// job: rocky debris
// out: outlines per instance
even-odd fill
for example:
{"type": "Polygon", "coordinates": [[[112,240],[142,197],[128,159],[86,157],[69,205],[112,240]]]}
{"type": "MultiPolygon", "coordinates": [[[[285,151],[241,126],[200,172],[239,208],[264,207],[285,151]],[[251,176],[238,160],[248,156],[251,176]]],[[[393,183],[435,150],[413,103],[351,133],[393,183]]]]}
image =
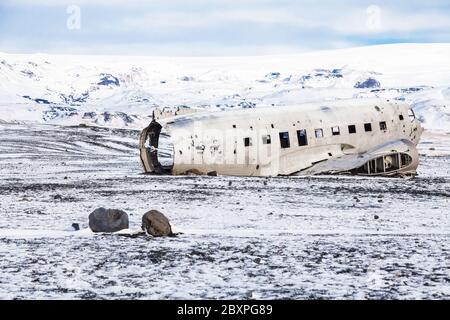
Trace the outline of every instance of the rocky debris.
{"type": "Polygon", "coordinates": [[[23,95],[22,97],[26,99],[31,100],[39,104],[51,104],[51,102],[49,100],[41,98],[36,98],[34,99],[27,95],[23,95]]]}
{"type": "Polygon", "coordinates": [[[245,109],[251,108],[255,108],[256,107],[256,103],[255,103],[248,101],[242,101],[237,104],[237,106],[238,106],[245,109]]]}
{"type": "Polygon", "coordinates": [[[142,229],[147,233],[151,235],[156,237],[165,236],[172,236],[174,235],[172,231],[171,226],[167,217],[163,214],[157,210],[150,210],[143,215],[142,220],[142,229]]]}
{"type": "Polygon", "coordinates": [[[109,86],[111,85],[116,86],[120,86],[120,82],[118,78],[110,74],[105,73],[101,73],[103,74],[100,74],[100,81],[96,84],[98,85],[109,86]]]}
{"type": "Polygon", "coordinates": [[[102,207],[93,211],[89,216],[89,225],[90,229],[94,232],[115,232],[129,227],[129,222],[127,213],[121,210],[115,209],[106,209],[102,207]]]}
{"type": "Polygon", "coordinates": [[[179,80],[184,81],[192,81],[195,79],[191,76],[183,76],[179,78],[179,80]]]}
{"type": "Polygon", "coordinates": [[[32,71],[28,70],[23,70],[20,72],[24,75],[28,76],[30,78],[36,77],[36,76],[32,71]]]}
{"type": "Polygon", "coordinates": [[[186,175],[201,175],[204,173],[199,170],[194,168],[195,169],[190,169],[185,172],[186,175]]]}
{"type": "Polygon", "coordinates": [[[71,106],[79,106],[83,103],[87,102],[87,100],[89,97],[89,93],[87,90],[79,95],[69,94],[60,94],[59,96],[63,103],[64,103],[71,106]]]}
{"type": "MultiPolygon", "coordinates": [[[[78,114],[78,112],[76,108],[63,106],[59,106],[51,105],[47,110],[43,111],[43,120],[46,121],[71,117],[79,115],[78,114]]],[[[35,101],[39,103],[54,104],[46,100],[39,99],[35,99],[35,101]],[[36,101],[37,100],[41,100],[41,102],[36,101]]]]}
{"type": "Polygon", "coordinates": [[[367,80],[357,82],[354,86],[354,88],[378,88],[381,86],[380,82],[373,78],[372,78],[365,79],[367,80]]]}
{"type": "Polygon", "coordinates": [[[278,79],[280,76],[281,75],[280,72],[271,72],[265,75],[266,80],[267,79],[272,80],[278,79]]]}

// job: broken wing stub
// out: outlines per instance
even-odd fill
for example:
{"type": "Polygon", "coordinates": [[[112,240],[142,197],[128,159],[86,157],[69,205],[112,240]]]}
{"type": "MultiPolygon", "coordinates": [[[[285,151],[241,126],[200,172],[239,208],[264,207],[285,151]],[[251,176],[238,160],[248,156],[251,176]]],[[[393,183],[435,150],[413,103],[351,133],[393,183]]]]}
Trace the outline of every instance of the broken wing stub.
{"type": "Polygon", "coordinates": [[[361,154],[355,154],[345,155],[315,165],[298,173],[298,175],[335,174],[348,174],[370,176],[399,176],[408,177],[415,176],[419,161],[419,155],[415,145],[411,141],[405,140],[395,140],[381,145],[361,154]]]}

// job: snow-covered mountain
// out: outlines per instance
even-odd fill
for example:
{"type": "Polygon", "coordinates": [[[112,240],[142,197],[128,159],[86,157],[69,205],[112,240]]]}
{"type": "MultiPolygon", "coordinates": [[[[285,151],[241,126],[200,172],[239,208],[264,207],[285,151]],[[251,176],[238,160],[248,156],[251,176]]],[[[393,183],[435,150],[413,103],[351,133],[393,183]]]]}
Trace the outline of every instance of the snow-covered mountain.
{"type": "Polygon", "coordinates": [[[174,110],[179,107],[202,108],[214,110],[289,105],[305,102],[355,97],[379,97],[410,102],[425,127],[430,130],[450,132],[450,44],[396,44],[288,55],[248,57],[199,57],[181,58],[177,57],[81,56],[34,54],[21,55],[0,53],[0,121],[30,121],[63,124],[89,124],[113,127],[142,128],[150,120],[152,112],[156,107],[174,110]]]}

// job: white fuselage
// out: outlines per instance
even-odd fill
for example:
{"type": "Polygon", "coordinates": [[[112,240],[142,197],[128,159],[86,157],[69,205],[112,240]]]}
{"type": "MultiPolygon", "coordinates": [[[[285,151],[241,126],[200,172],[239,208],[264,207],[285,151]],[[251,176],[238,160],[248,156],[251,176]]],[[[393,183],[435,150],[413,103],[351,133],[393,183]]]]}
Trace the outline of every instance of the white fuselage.
{"type": "Polygon", "coordinates": [[[356,99],[317,103],[313,103],[297,106],[247,109],[233,111],[212,112],[176,117],[160,122],[163,129],[169,135],[173,150],[173,165],[170,172],[175,175],[192,172],[205,175],[210,172],[227,175],[268,176],[295,174],[319,162],[350,154],[362,153],[378,145],[392,140],[405,139],[417,144],[422,130],[414,115],[407,104],[372,99],[368,100],[356,99]]]}

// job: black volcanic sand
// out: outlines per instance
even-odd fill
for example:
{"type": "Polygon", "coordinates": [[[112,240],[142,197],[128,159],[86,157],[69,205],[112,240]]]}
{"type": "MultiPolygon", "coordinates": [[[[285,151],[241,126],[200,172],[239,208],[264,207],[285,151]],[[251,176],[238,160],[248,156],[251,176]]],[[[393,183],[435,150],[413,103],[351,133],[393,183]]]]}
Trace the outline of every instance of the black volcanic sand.
{"type": "Polygon", "coordinates": [[[0,229],[0,298],[34,299],[39,298],[299,298],[450,299],[450,157],[422,157],[418,177],[410,180],[398,179],[324,176],[316,177],[249,178],[229,177],[179,177],[144,175],[140,167],[137,147],[138,131],[38,125],[12,125],[0,124],[0,229]],[[157,209],[166,214],[176,230],[184,233],[174,238],[128,237],[94,234],[85,231],[65,231],[74,221],[86,229],[88,213],[101,206],[125,210],[129,215],[131,228],[139,228],[142,214],[151,209],[157,209]]]}

